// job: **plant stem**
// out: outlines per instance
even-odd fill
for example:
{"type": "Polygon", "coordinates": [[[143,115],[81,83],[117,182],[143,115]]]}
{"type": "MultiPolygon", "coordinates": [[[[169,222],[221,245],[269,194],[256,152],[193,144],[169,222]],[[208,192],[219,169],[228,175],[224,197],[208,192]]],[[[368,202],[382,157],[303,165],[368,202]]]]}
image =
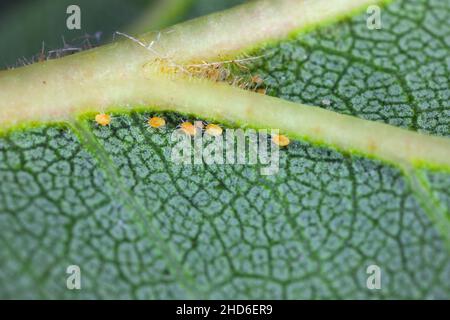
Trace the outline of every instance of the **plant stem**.
{"type": "MultiPolygon", "coordinates": [[[[367,121],[318,108],[301,105],[246,91],[204,79],[194,79],[183,74],[161,71],[161,59],[181,63],[228,57],[261,43],[284,37],[295,30],[303,30],[347,14],[368,4],[373,4],[374,0],[278,0],[253,2],[220,13],[187,22],[163,31],[160,40],[149,50],[129,39],[58,60],[54,60],[0,73],[0,125],[5,128],[24,122],[41,121],[69,121],[82,113],[96,111],[107,111],[113,109],[128,110],[133,108],[155,106],[154,109],[192,113],[205,118],[255,127],[279,129],[294,138],[307,139],[316,143],[322,143],[350,152],[356,152],[406,166],[421,164],[446,168],[450,168],[450,139],[424,135],[376,122],[367,121]]],[[[138,40],[146,44],[156,36],[152,33],[144,36],[138,40]]]]}

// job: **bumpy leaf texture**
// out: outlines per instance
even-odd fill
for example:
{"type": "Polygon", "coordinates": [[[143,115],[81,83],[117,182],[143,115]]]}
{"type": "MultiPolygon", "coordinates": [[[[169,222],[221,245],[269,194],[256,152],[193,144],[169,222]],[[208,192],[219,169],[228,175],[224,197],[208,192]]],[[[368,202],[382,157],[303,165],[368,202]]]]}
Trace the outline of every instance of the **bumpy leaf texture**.
{"type": "MultiPolygon", "coordinates": [[[[395,166],[298,141],[281,150],[279,174],[262,176],[258,165],[180,165],[171,161],[171,133],[186,116],[164,114],[169,124],[163,129],[148,128],[144,120],[153,113],[116,114],[110,127],[100,127],[90,120],[80,121],[74,130],[59,126],[45,126],[15,131],[0,138],[0,297],[5,298],[378,298],[450,298],[450,254],[445,234],[450,216],[450,177],[447,173],[428,170],[403,171],[395,166]],[[67,290],[66,285],[66,267],[77,264],[81,269],[82,290],[67,290]],[[382,289],[368,290],[366,268],[374,263],[382,269],[382,289]]],[[[382,30],[368,30],[364,15],[260,49],[267,56],[255,63],[252,71],[265,79],[269,94],[290,100],[322,106],[336,111],[442,136],[449,136],[450,1],[400,0],[382,10],[382,30]]]]}

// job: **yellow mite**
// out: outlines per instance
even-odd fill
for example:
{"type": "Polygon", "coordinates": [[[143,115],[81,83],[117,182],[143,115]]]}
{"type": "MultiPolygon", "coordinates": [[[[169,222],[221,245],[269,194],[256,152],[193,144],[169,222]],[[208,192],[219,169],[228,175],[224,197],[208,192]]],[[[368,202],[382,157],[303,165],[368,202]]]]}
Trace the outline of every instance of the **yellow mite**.
{"type": "Polygon", "coordinates": [[[197,128],[190,122],[183,122],[180,126],[181,130],[186,134],[190,135],[191,136],[195,136],[197,132],[197,128]]]}
{"type": "Polygon", "coordinates": [[[272,141],[277,145],[281,147],[289,146],[290,142],[289,138],[283,135],[275,135],[272,137],[272,141]]]}
{"type": "Polygon", "coordinates": [[[215,124],[208,124],[206,127],[206,131],[205,131],[208,135],[213,136],[219,136],[221,135],[223,131],[221,127],[215,124]]]}
{"type": "Polygon", "coordinates": [[[159,128],[162,127],[166,125],[166,123],[165,119],[158,117],[151,117],[150,119],[149,117],[148,123],[151,127],[155,128],[159,128]]]}
{"type": "Polygon", "coordinates": [[[110,125],[111,121],[111,119],[110,115],[102,113],[96,115],[95,118],[96,123],[101,126],[106,126],[110,125]]]}

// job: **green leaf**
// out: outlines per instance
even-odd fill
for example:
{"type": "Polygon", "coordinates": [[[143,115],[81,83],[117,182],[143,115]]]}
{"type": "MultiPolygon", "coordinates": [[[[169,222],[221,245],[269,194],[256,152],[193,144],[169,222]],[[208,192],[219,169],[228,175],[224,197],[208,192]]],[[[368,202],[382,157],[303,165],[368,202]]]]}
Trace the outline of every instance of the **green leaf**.
{"type": "MultiPolygon", "coordinates": [[[[406,156],[397,162],[383,153],[390,143],[400,151],[402,141],[418,142],[414,155],[426,157],[424,150],[448,152],[448,138],[435,138],[351,118],[345,118],[347,136],[341,140],[327,140],[320,146],[313,132],[294,127],[289,133],[298,139],[280,151],[279,173],[267,176],[260,173],[261,165],[178,165],[171,160],[171,134],[182,121],[199,119],[190,113],[236,125],[265,127],[265,115],[246,114],[247,122],[240,115],[238,107],[221,110],[217,99],[226,97],[238,106],[246,99],[267,113],[270,105],[278,109],[267,115],[282,118],[277,123],[289,129],[289,111],[294,119],[316,114],[323,116],[324,131],[342,118],[301,105],[287,104],[274,99],[189,79],[188,84],[176,86],[171,99],[185,96],[184,90],[202,95],[187,100],[183,115],[151,110],[170,109],[165,105],[145,106],[145,110],[115,113],[109,127],[98,127],[89,113],[68,125],[38,125],[9,131],[0,138],[0,288],[1,298],[290,298],[376,298],[448,298],[450,293],[450,198],[448,169],[433,166],[434,154],[425,165],[412,161],[406,156]],[[377,132],[368,134],[380,148],[371,154],[353,148],[362,138],[347,145],[332,142],[344,142],[363,125],[377,132]],[[366,285],[368,265],[378,265],[382,271],[382,290],[369,290],[366,285]],[[81,290],[67,290],[66,267],[77,264],[81,270],[81,290]],[[165,117],[168,125],[161,129],[148,128],[145,121],[154,114],[165,117]],[[198,103],[202,99],[224,113],[228,110],[231,118],[221,117],[198,103]],[[420,145],[430,142],[430,150],[420,145]]],[[[263,77],[271,95],[401,127],[448,137],[448,70],[447,57],[449,52],[445,30],[449,28],[450,8],[448,2],[398,0],[383,10],[383,29],[379,31],[366,30],[364,15],[255,49],[266,56],[256,62],[251,71],[263,77]]],[[[161,78],[161,89],[168,89],[161,78]]],[[[339,136],[342,131],[329,131],[339,136]]]]}

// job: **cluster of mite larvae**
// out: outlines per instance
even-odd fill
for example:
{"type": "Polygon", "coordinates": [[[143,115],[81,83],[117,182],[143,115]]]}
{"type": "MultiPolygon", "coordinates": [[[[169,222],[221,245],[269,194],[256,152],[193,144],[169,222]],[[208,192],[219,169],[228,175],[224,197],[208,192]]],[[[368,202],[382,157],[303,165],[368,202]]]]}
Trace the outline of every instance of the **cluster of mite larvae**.
{"type": "MultiPolygon", "coordinates": [[[[183,133],[190,136],[194,136],[200,133],[203,128],[193,124],[189,120],[181,123],[178,127],[183,133]]],[[[166,126],[166,121],[163,117],[154,116],[147,119],[147,124],[148,126],[155,129],[162,128],[166,126]]],[[[211,136],[218,136],[222,135],[223,131],[222,127],[216,124],[208,123],[204,129],[205,133],[211,136]]],[[[109,126],[112,120],[111,116],[105,113],[100,113],[95,116],[95,122],[100,126],[109,126]]],[[[275,144],[281,147],[285,147],[289,145],[290,141],[289,138],[283,135],[273,135],[272,140],[275,144]]]]}

